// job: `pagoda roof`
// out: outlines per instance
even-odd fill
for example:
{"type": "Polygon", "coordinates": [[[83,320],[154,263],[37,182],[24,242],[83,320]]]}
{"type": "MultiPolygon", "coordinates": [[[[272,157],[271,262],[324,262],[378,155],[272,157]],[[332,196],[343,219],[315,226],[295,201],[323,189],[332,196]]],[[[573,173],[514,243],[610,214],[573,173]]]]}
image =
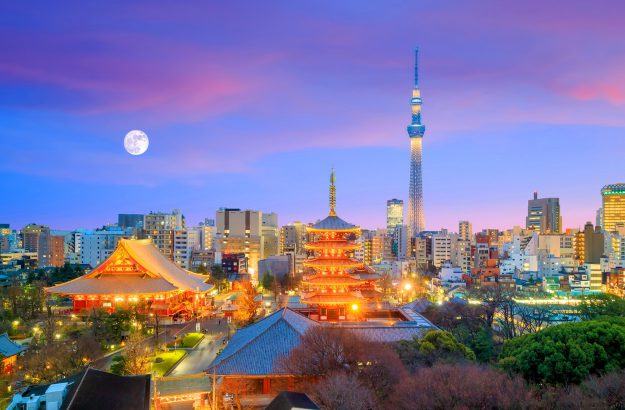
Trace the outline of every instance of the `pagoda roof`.
{"type": "Polygon", "coordinates": [[[348,275],[314,275],[303,279],[302,283],[316,284],[323,285],[354,285],[359,284],[362,282],[361,280],[348,275]]]}
{"type": "Polygon", "coordinates": [[[307,295],[302,295],[301,302],[305,304],[330,305],[339,305],[355,303],[359,303],[363,301],[363,298],[359,291],[352,291],[354,292],[336,293],[330,293],[312,292],[307,295]]]}
{"type": "Polygon", "coordinates": [[[150,239],[140,240],[120,239],[117,247],[110,257],[88,274],[75,279],[46,289],[48,293],[69,295],[76,294],[127,294],[160,293],[182,291],[189,291],[201,293],[209,291],[213,286],[204,282],[208,277],[184,270],[167,258],[155,247],[150,239]]]}
{"type": "Polygon", "coordinates": [[[347,222],[335,215],[330,215],[322,220],[312,225],[312,230],[352,230],[359,229],[357,226],[347,222]]]}
{"type": "Polygon", "coordinates": [[[304,266],[317,267],[344,267],[342,268],[351,267],[357,267],[363,264],[362,262],[348,258],[316,258],[303,261],[304,266]]]}
{"type": "Polygon", "coordinates": [[[306,249],[358,249],[361,245],[351,241],[343,240],[322,240],[320,241],[310,242],[304,245],[306,249]]]}

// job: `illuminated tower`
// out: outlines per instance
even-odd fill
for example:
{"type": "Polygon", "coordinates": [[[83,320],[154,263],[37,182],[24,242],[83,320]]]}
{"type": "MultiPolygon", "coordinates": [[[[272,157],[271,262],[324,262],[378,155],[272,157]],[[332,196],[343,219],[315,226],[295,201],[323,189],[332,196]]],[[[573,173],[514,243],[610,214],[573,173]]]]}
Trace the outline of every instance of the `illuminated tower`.
{"type": "Polygon", "coordinates": [[[410,139],[411,154],[410,163],[410,175],[408,205],[408,213],[407,217],[410,236],[413,237],[425,229],[424,210],[422,180],[422,142],[425,131],[425,126],[421,124],[421,107],[422,103],[418,80],[418,48],[415,51],[415,71],[414,75],[415,82],[411,99],[412,115],[412,119],[411,123],[407,128],[410,139]]]}

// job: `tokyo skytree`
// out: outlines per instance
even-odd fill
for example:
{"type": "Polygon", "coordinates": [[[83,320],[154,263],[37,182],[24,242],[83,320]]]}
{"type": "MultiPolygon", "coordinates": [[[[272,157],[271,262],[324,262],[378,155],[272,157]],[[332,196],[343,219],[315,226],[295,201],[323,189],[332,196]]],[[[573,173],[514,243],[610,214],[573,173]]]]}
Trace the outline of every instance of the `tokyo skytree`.
{"type": "Polygon", "coordinates": [[[425,230],[424,206],[422,180],[422,142],[425,131],[425,126],[421,124],[421,108],[422,102],[418,79],[418,49],[415,49],[415,58],[414,85],[411,99],[412,115],[412,119],[411,123],[407,128],[408,134],[410,138],[410,175],[408,205],[408,226],[410,237],[414,237],[419,233],[425,230]]]}

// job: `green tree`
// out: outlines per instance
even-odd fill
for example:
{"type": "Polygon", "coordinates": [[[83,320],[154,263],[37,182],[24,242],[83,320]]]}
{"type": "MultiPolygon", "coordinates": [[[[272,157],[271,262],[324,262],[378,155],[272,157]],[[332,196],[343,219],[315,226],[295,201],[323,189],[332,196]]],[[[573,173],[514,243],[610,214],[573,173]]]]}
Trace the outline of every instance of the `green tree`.
{"type": "Polygon", "coordinates": [[[415,337],[411,340],[398,342],[396,346],[397,351],[401,360],[411,370],[424,366],[431,366],[436,363],[450,363],[476,360],[475,353],[469,348],[456,340],[450,332],[436,330],[427,332],[422,338],[415,337]]]}
{"type": "Polygon", "coordinates": [[[604,316],[621,317],[625,316],[625,299],[622,298],[615,295],[607,294],[599,294],[586,297],[579,306],[579,313],[583,320],[589,320],[604,316]]]}
{"type": "Polygon", "coordinates": [[[264,290],[270,290],[272,285],[273,280],[273,276],[267,272],[263,275],[261,282],[261,286],[262,286],[264,290]]]}
{"type": "Polygon", "coordinates": [[[520,373],[527,381],[557,385],[578,384],[592,374],[599,374],[625,367],[625,318],[613,318],[608,319],[564,324],[550,327],[533,334],[524,335],[507,341],[500,356],[499,365],[510,373],[520,373]]]}

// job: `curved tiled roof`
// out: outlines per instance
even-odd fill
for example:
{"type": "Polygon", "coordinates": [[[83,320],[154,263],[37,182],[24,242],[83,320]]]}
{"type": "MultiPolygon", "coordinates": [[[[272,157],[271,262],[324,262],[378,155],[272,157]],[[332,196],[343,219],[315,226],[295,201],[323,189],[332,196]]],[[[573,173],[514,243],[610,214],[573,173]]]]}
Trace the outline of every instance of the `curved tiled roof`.
{"type": "Polygon", "coordinates": [[[206,372],[222,375],[238,374],[259,375],[280,374],[275,362],[279,357],[286,356],[295,347],[299,345],[301,336],[312,326],[318,325],[318,323],[299,314],[287,308],[283,308],[255,323],[237,331],[223,351],[215,359],[210,365],[206,372]]]}
{"type": "Polygon", "coordinates": [[[204,282],[208,277],[184,270],[167,258],[155,247],[150,239],[140,240],[120,239],[117,248],[106,261],[87,274],[72,280],[46,289],[47,293],[64,294],[121,294],[158,293],[174,291],[181,291],[208,292],[213,286],[204,282]]]}
{"type": "Polygon", "coordinates": [[[357,229],[357,226],[349,223],[336,216],[331,215],[318,222],[312,226],[313,229],[328,230],[348,230],[357,229]]]}

